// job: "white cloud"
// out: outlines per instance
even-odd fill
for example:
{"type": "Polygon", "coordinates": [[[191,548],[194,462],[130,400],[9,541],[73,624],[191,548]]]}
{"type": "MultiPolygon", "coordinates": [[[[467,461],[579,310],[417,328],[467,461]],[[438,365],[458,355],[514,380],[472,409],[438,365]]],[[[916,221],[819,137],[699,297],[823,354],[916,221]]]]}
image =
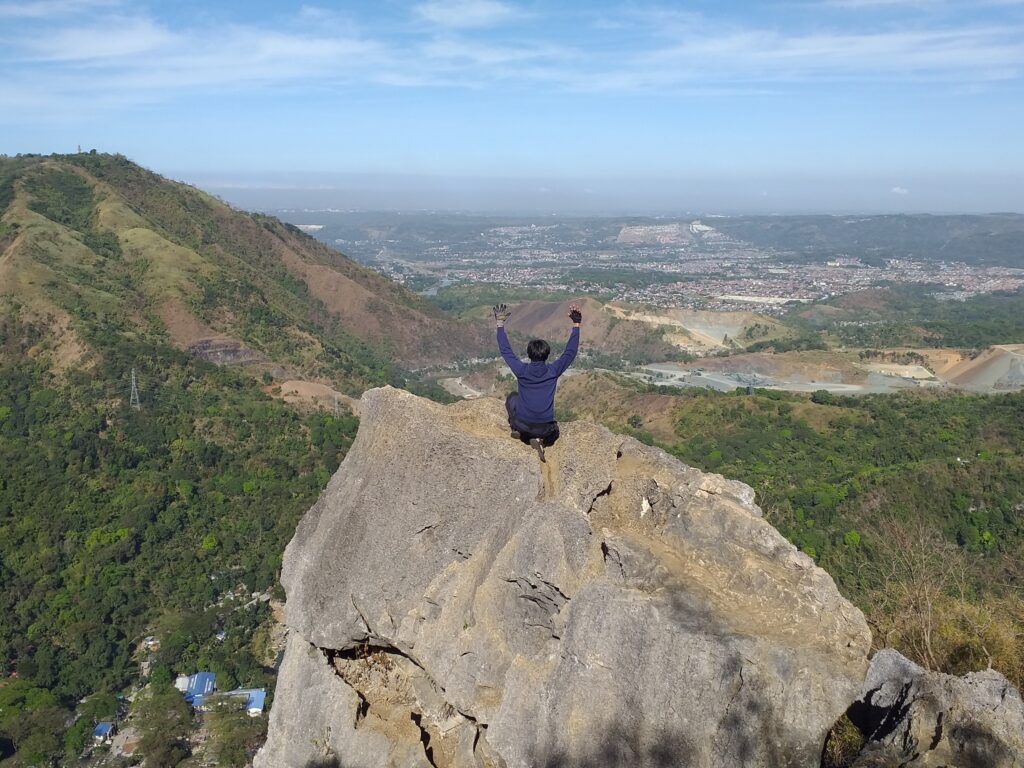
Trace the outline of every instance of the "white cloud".
{"type": "Polygon", "coordinates": [[[144,18],[108,18],[104,22],[90,26],[67,28],[29,39],[24,49],[30,59],[46,61],[89,62],[151,53],[176,42],[177,36],[166,28],[144,18]]]}
{"type": "Polygon", "coordinates": [[[424,19],[439,26],[451,28],[476,28],[493,26],[515,17],[516,13],[511,6],[498,0],[429,0],[416,6],[415,11],[424,19]]]}
{"type": "Polygon", "coordinates": [[[910,190],[904,187],[900,186],[894,186],[890,191],[891,193],[896,195],[905,196],[910,194],[910,190]]]}
{"type": "Polygon", "coordinates": [[[35,19],[47,19],[85,14],[98,8],[114,7],[121,4],[121,0],[35,0],[27,2],[0,2],[0,18],[35,19]]]}
{"type": "Polygon", "coordinates": [[[804,81],[809,79],[946,78],[956,81],[1006,79],[1018,76],[1024,66],[1024,38],[1019,30],[992,27],[943,30],[866,33],[823,33],[787,35],[761,30],[739,30],[711,36],[699,35],[683,37],[676,44],[653,51],[642,59],[654,83],[682,75],[712,79],[769,82],[804,81]]]}
{"type": "MultiPolygon", "coordinates": [[[[399,87],[441,86],[478,88],[509,84],[560,91],[624,93],[655,90],[677,98],[693,94],[764,95],[809,82],[934,81],[959,89],[1021,77],[1024,70],[1024,29],[1014,24],[896,31],[796,33],[758,27],[717,25],[694,13],[659,13],[630,17],[629,42],[610,55],[607,48],[582,36],[570,42],[541,32],[515,40],[452,28],[457,25],[494,23],[515,13],[512,7],[493,0],[431,1],[416,7],[420,14],[448,27],[404,32],[398,37],[358,29],[357,23],[314,6],[304,6],[290,19],[276,21],[274,27],[208,22],[201,26],[168,25],[140,13],[129,16],[106,0],[90,0],[111,6],[82,17],[48,19],[44,33],[18,34],[13,23],[0,38],[0,69],[4,70],[3,89],[21,109],[2,111],[1,122],[120,104],[146,103],[204,89],[224,91],[263,87],[287,88],[368,85],[399,87]]],[[[39,0],[26,6],[54,8],[64,0],[39,0]]]]}

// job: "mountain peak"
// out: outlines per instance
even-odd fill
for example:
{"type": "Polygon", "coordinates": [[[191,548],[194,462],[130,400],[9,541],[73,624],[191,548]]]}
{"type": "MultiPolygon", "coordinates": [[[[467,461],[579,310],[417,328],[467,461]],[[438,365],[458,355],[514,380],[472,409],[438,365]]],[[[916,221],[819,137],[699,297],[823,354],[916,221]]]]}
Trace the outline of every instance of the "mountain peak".
{"type": "Polygon", "coordinates": [[[120,156],[85,153],[65,156],[0,158],[0,306],[36,327],[41,338],[32,354],[49,359],[55,369],[68,357],[68,338],[80,355],[71,364],[87,365],[90,351],[117,338],[166,343],[215,362],[230,362],[300,378],[347,380],[352,391],[382,381],[378,372],[393,361],[409,366],[474,356],[488,346],[485,332],[449,318],[428,302],[273,217],[238,211],[194,187],[165,179],[120,156]]]}
{"type": "Polygon", "coordinates": [[[748,486],[683,465],[663,452],[585,421],[567,423],[543,465],[530,448],[510,438],[500,401],[484,399],[444,407],[387,387],[366,392],[361,403],[361,427],[353,448],[321,498],[302,521],[286,553],[282,580],[287,592],[286,622],[291,630],[266,746],[255,765],[307,767],[333,751],[345,765],[515,766],[603,764],[601,754],[634,755],[631,765],[654,765],[666,751],[693,765],[816,765],[828,730],[858,694],[867,668],[870,634],[861,613],[839,594],[831,578],[765,522],[748,486]]]}

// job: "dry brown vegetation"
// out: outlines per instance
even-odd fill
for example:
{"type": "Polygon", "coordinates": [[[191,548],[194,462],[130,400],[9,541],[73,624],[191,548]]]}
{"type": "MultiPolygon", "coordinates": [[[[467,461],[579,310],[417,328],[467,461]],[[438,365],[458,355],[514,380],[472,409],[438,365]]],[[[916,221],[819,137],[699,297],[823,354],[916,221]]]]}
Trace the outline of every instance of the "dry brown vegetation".
{"type": "Polygon", "coordinates": [[[956,674],[984,668],[996,668],[1019,685],[1024,679],[1024,598],[1013,593],[977,595],[973,586],[967,557],[961,548],[946,539],[922,516],[905,522],[883,521],[870,539],[874,557],[863,566],[865,579],[870,586],[865,599],[876,648],[896,647],[925,668],[956,674]]]}

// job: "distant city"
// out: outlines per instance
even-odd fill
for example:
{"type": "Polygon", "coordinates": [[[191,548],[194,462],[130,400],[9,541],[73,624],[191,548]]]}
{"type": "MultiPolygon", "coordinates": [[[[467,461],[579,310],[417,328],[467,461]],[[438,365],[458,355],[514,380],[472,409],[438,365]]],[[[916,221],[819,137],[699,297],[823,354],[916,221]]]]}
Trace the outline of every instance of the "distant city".
{"type": "MultiPolygon", "coordinates": [[[[850,245],[830,243],[815,249],[763,245],[734,235],[738,220],[721,218],[675,220],[565,219],[538,218],[534,220],[443,214],[369,214],[334,211],[283,210],[278,215],[345,254],[420,293],[432,295],[447,287],[463,284],[491,284],[512,288],[600,295],[607,299],[646,305],[722,311],[749,310],[778,315],[795,302],[809,302],[889,283],[934,284],[944,298],[961,299],[984,293],[1016,290],[1024,286],[1024,250],[1017,251],[1020,264],[1005,254],[979,259],[974,239],[968,241],[962,259],[952,250],[938,255],[865,247],[853,236],[850,245]]],[[[951,217],[965,222],[986,221],[986,217],[951,217]]],[[[915,217],[877,217],[885,222],[915,217]]]]}

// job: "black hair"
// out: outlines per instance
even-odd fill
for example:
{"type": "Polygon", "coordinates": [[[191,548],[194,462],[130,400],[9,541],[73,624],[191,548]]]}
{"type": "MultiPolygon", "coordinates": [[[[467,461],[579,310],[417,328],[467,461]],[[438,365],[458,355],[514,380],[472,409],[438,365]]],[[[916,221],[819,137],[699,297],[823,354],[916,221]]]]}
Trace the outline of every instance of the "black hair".
{"type": "Polygon", "coordinates": [[[527,354],[531,361],[546,361],[551,351],[550,346],[547,341],[536,339],[529,342],[527,349],[527,354]]]}

